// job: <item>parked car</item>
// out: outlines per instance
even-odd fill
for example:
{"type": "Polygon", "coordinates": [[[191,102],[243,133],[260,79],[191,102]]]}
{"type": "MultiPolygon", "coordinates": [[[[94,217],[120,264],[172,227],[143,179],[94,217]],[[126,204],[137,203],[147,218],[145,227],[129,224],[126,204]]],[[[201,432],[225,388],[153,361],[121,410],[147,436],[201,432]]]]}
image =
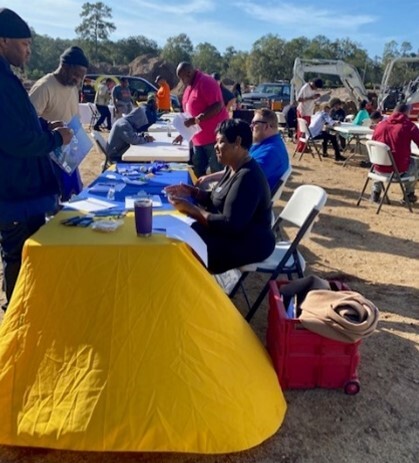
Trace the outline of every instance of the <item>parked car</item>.
{"type": "Polygon", "coordinates": [[[277,82],[273,83],[269,82],[260,84],[250,93],[244,93],[242,96],[242,101],[241,106],[245,109],[257,109],[262,107],[266,107],[280,110],[290,102],[291,86],[289,82],[277,82]]]}
{"type": "MultiPolygon", "coordinates": [[[[83,82],[80,94],[80,102],[94,102],[96,90],[100,82],[109,77],[113,79],[118,85],[120,81],[120,78],[125,77],[127,78],[132,95],[135,101],[146,101],[148,94],[157,91],[157,87],[142,77],[117,75],[91,74],[87,74],[83,82]]],[[[172,106],[174,110],[180,110],[180,105],[179,100],[177,96],[172,94],[171,99],[172,106]]]]}

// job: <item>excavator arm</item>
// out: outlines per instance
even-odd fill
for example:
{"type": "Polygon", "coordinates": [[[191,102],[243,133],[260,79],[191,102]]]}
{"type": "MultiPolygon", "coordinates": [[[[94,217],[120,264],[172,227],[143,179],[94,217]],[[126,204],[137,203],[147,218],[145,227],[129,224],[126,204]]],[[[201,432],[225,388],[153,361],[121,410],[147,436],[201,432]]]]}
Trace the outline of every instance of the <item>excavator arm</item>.
{"type": "Polygon", "coordinates": [[[356,102],[364,99],[368,99],[366,90],[356,68],[353,66],[340,60],[306,59],[296,58],[294,63],[293,76],[291,83],[291,98],[293,102],[296,98],[296,96],[305,82],[304,77],[306,73],[326,74],[339,76],[345,88],[348,90],[352,97],[356,102]]]}

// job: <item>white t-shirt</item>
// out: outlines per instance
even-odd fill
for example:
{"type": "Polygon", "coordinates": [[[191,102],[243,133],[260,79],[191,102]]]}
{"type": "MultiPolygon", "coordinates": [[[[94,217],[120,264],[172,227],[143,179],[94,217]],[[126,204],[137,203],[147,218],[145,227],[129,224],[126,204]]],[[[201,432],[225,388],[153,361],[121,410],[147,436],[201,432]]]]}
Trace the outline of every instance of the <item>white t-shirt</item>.
{"type": "Polygon", "coordinates": [[[40,79],[34,84],[29,93],[29,97],[39,116],[49,121],[63,121],[67,123],[77,114],[79,114],[78,102],[79,98],[77,86],[63,86],[51,72],[40,79]]]}
{"type": "Polygon", "coordinates": [[[311,122],[309,126],[310,131],[312,136],[315,137],[321,134],[322,131],[325,124],[327,124],[331,126],[335,125],[337,122],[331,118],[329,114],[324,111],[319,111],[311,118],[311,122]]]}
{"type": "MultiPolygon", "coordinates": [[[[312,116],[314,112],[315,103],[315,99],[310,99],[310,100],[299,102],[297,107],[297,111],[303,116],[312,116]]],[[[301,98],[310,98],[317,94],[319,90],[313,90],[308,82],[302,86],[297,96],[297,102],[301,98]]]]}

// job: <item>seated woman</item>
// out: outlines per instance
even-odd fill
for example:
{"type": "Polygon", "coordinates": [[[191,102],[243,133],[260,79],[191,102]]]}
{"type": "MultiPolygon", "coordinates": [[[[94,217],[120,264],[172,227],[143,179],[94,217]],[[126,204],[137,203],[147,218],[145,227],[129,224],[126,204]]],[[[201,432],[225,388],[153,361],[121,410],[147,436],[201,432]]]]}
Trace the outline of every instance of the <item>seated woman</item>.
{"type": "Polygon", "coordinates": [[[247,264],[263,260],[271,254],[275,246],[275,238],[271,228],[271,198],[270,191],[266,178],[258,164],[249,154],[249,149],[252,143],[252,135],[250,127],[245,121],[234,119],[223,121],[218,129],[215,148],[218,161],[226,167],[224,174],[214,189],[210,192],[188,185],[175,185],[166,188],[171,204],[178,210],[196,220],[192,227],[202,238],[207,245],[208,255],[208,270],[212,273],[220,273],[247,264]],[[195,200],[197,204],[190,202],[188,198],[195,200]]]}
{"type": "Polygon", "coordinates": [[[369,113],[367,109],[368,101],[366,100],[362,100],[359,106],[359,108],[358,112],[352,122],[355,125],[363,125],[364,120],[370,119],[370,117],[369,113]]]}

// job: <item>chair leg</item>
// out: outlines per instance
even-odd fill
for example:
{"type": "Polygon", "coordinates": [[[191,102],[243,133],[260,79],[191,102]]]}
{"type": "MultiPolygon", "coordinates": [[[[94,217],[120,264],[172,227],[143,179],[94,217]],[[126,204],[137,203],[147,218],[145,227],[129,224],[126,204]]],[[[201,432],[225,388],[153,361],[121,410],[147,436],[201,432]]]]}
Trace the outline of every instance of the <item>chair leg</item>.
{"type": "MultiPolygon", "coordinates": [[[[322,161],[322,157],[315,142],[312,142],[312,144],[320,160],[321,161],[322,161]]],[[[314,158],[314,153],[313,156],[314,158]]]]}
{"type": "Polygon", "coordinates": [[[364,194],[366,189],[369,182],[369,178],[368,176],[364,184],[364,185],[357,202],[356,205],[357,206],[359,206],[360,203],[364,194]]]}
{"type": "Polygon", "coordinates": [[[383,196],[380,201],[379,206],[376,212],[377,216],[378,215],[380,211],[382,206],[385,199],[386,197],[389,205],[388,191],[391,184],[391,178],[389,182],[388,182],[386,187],[385,187],[383,196]]]}
{"type": "Polygon", "coordinates": [[[239,279],[231,291],[229,295],[230,298],[234,297],[245,279],[248,275],[248,272],[243,272],[240,277],[239,279]]]}
{"type": "Polygon", "coordinates": [[[399,180],[398,182],[402,191],[403,197],[405,200],[406,206],[408,207],[409,211],[413,213],[413,209],[412,208],[411,203],[406,192],[406,190],[402,182],[399,180]]]}

